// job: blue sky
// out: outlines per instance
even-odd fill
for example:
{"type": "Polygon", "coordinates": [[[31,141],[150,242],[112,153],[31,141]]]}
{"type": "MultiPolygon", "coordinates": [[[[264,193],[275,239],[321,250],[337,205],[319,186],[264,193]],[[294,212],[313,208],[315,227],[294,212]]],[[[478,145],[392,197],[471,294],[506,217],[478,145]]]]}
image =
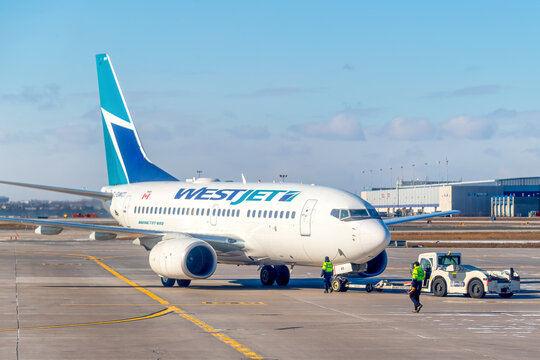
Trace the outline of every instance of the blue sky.
{"type": "MultiPolygon", "coordinates": [[[[366,186],[395,183],[397,176],[435,180],[446,177],[445,158],[450,179],[474,180],[504,177],[540,175],[540,22],[540,3],[536,1],[455,1],[446,3],[429,1],[335,1],[258,2],[248,1],[161,1],[101,1],[1,2],[0,6],[1,57],[0,106],[0,149],[4,157],[1,179],[95,189],[107,183],[100,119],[94,54],[109,53],[146,151],[154,162],[180,178],[194,177],[199,169],[206,176],[238,181],[243,172],[249,181],[272,181],[285,172],[289,181],[330,185],[357,192],[366,186]]],[[[63,195],[1,186],[0,194],[16,199],[60,199],[63,195]]]]}

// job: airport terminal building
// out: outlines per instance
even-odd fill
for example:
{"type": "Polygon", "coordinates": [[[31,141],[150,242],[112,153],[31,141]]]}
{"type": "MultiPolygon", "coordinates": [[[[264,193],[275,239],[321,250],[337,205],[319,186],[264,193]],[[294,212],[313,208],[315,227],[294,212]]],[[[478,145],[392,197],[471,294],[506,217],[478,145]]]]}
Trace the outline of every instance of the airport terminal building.
{"type": "Polygon", "coordinates": [[[540,177],[528,177],[524,178],[515,178],[479,181],[438,183],[432,182],[406,182],[400,181],[395,188],[375,188],[361,192],[361,197],[376,207],[380,213],[386,213],[391,216],[399,212],[403,215],[410,214],[429,213],[437,211],[460,210],[463,216],[477,216],[512,217],[527,216],[532,212],[540,211],[540,177]]]}

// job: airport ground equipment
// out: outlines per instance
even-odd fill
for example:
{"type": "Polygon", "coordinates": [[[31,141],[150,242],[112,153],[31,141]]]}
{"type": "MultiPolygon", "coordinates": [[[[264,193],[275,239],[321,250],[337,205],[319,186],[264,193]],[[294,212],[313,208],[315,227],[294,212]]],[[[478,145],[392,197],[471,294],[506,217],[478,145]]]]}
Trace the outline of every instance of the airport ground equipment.
{"type": "Polygon", "coordinates": [[[475,298],[481,298],[488,294],[497,294],[503,298],[508,298],[520,291],[520,278],[513,268],[500,271],[489,271],[478,268],[471,265],[462,265],[461,253],[441,253],[432,252],[419,254],[418,261],[424,270],[426,274],[423,284],[422,292],[431,292],[436,296],[442,297],[448,294],[461,294],[475,298]]]}
{"type": "Polygon", "coordinates": [[[345,292],[351,289],[359,289],[364,290],[369,293],[374,290],[380,292],[384,290],[402,290],[409,291],[411,282],[409,281],[405,282],[382,280],[374,284],[370,283],[366,284],[355,284],[351,283],[345,278],[341,276],[338,276],[332,280],[332,287],[334,291],[339,292],[345,292]]]}
{"type": "MultiPolygon", "coordinates": [[[[520,291],[520,278],[513,268],[501,271],[488,271],[469,265],[461,265],[461,253],[441,253],[431,252],[419,254],[418,260],[425,272],[426,276],[423,282],[422,292],[432,293],[436,296],[442,297],[451,294],[461,294],[475,298],[481,298],[488,294],[497,294],[503,298],[508,298],[520,291]]],[[[410,290],[410,281],[405,282],[382,280],[374,284],[352,284],[341,274],[337,274],[332,282],[333,291],[344,292],[350,289],[363,289],[367,292],[389,290],[410,290]]]]}

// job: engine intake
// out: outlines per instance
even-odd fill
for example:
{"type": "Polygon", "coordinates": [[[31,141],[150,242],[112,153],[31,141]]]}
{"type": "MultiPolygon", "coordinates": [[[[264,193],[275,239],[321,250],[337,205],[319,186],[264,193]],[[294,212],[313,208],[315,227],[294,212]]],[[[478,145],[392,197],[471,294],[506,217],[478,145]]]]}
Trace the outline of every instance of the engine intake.
{"type": "Polygon", "coordinates": [[[150,266],[155,273],[164,277],[175,279],[202,279],[210,277],[215,271],[217,264],[217,256],[213,248],[207,243],[201,240],[185,237],[187,238],[178,238],[166,239],[156,244],[150,252],[149,257],[150,266]]]}
{"type": "Polygon", "coordinates": [[[360,276],[367,277],[371,277],[379,275],[384,271],[387,265],[387,254],[385,250],[384,250],[371,260],[367,262],[367,269],[364,271],[359,273],[360,276]]]}

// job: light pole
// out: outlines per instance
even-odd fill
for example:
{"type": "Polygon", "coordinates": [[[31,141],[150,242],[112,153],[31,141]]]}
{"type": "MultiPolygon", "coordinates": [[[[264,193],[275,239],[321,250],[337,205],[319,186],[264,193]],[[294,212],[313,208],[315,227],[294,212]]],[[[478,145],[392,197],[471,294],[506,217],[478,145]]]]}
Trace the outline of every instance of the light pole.
{"type": "Polygon", "coordinates": [[[284,183],[285,179],[287,176],[287,174],[280,174],[279,176],[281,179],[281,183],[284,183]]]}
{"type": "Polygon", "coordinates": [[[415,168],[415,164],[412,164],[413,174],[413,187],[416,183],[415,168]]]}
{"type": "Polygon", "coordinates": [[[197,173],[197,178],[201,178],[200,177],[203,171],[202,170],[198,170],[196,171],[197,173]]]}
{"type": "Polygon", "coordinates": [[[367,187],[365,186],[367,182],[366,182],[365,178],[364,174],[365,176],[365,170],[362,170],[362,179],[364,191],[367,187]]]}
{"type": "Polygon", "coordinates": [[[392,167],[389,168],[390,172],[390,186],[391,188],[393,184],[392,183],[393,178],[392,175],[392,167]]]}

